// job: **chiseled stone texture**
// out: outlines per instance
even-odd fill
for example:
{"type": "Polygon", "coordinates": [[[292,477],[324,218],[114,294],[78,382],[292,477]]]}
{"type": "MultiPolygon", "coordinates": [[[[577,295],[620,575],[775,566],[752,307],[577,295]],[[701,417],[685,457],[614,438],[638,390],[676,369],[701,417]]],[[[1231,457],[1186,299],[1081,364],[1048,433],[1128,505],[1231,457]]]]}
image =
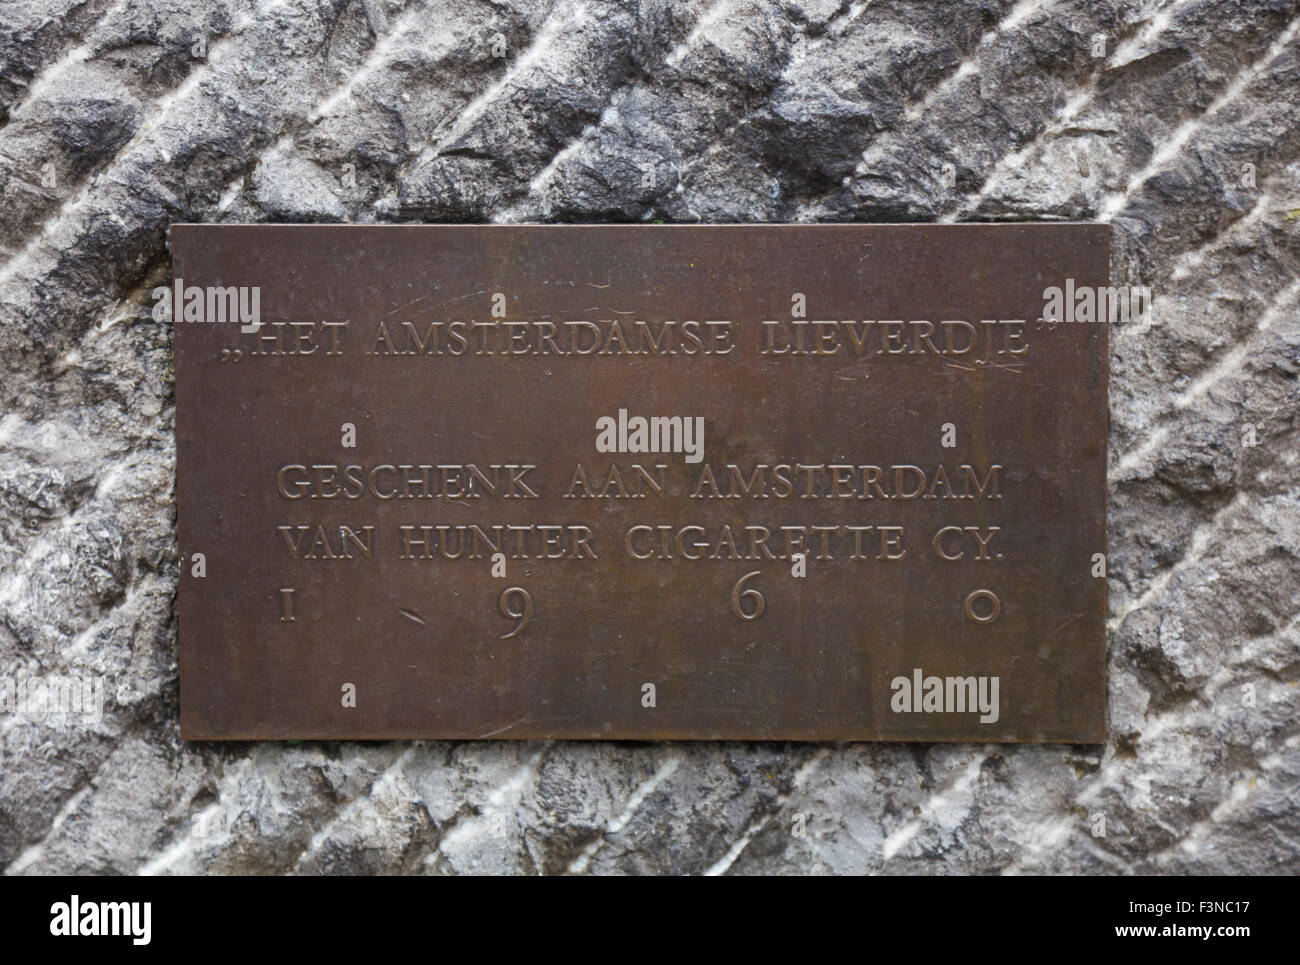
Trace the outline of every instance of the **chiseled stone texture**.
{"type": "Polygon", "coordinates": [[[1295,0],[874,0],[641,0],[6,0],[0,17],[0,671],[104,677],[108,686],[103,720],[0,718],[0,865],[9,873],[1295,873],[1300,865],[1300,445],[1300,4],[1295,0]],[[150,290],[169,274],[168,223],[290,221],[936,221],[1099,218],[1114,221],[1117,273],[1156,292],[1153,323],[1111,333],[1109,744],[1102,746],[501,743],[184,744],[178,736],[172,351],[169,328],[150,320],[150,290]]]}

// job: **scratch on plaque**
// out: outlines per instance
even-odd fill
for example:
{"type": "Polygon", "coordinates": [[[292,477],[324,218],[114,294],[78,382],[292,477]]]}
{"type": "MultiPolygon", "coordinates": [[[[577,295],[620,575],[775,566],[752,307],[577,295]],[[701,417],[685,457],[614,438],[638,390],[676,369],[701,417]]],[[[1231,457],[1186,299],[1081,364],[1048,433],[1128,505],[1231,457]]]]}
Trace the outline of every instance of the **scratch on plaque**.
{"type": "Polygon", "coordinates": [[[945,364],[949,367],[960,369],[970,372],[974,372],[975,368],[973,367],[961,365],[954,362],[945,360],[945,364]]]}
{"type": "Polygon", "coordinates": [[[399,607],[398,609],[401,614],[416,623],[423,626],[427,625],[425,619],[416,613],[403,607],[399,607]]]}
{"type": "MultiPolygon", "coordinates": [[[[715,685],[703,683],[697,680],[692,679],[688,682],[693,686],[706,689],[716,690],[725,693],[734,693],[736,688],[715,685]]],[[[661,681],[674,681],[688,679],[688,675],[692,671],[683,671],[685,672],[666,675],[661,672],[657,678],[661,681]]],[[[648,671],[643,671],[636,668],[631,668],[634,673],[650,675],[648,671]]]]}
{"type": "Polygon", "coordinates": [[[1075,614],[1053,630],[1054,634],[1060,633],[1065,627],[1077,622],[1082,618],[1082,614],[1075,614]]]}
{"type": "Polygon", "coordinates": [[[435,307],[444,307],[449,304],[487,293],[487,289],[482,289],[477,291],[467,293],[467,294],[450,299],[435,307]]]}
{"type": "Polygon", "coordinates": [[[477,739],[487,739],[505,732],[527,721],[531,718],[531,714],[524,717],[496,730],[480,735],[477,739]]]}
{"type": "Polygon", "coordinates": [[[426,295],[421,295],[415,299],[399,307],[388,313],[385,317],[386,318],[390,317],[424,300],[430,296],[426,295]]]}

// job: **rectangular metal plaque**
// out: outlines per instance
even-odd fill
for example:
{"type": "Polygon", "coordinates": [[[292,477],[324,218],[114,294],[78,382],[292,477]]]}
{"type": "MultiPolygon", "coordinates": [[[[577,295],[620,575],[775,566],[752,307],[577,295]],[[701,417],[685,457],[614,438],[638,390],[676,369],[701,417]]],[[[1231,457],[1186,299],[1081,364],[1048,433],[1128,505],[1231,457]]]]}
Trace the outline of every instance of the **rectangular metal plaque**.
{"type": "Polygon", "coordinates": [[[180,578],[181,731],[186,739],[537,738],[1022,741],[1100,742],[1105,736],[1107,325],[1089,307],[1108,285],[1109,229],[1102,225],[624,226],[173,226],[173,285],[154,296],[175,322],[180,578]]]}

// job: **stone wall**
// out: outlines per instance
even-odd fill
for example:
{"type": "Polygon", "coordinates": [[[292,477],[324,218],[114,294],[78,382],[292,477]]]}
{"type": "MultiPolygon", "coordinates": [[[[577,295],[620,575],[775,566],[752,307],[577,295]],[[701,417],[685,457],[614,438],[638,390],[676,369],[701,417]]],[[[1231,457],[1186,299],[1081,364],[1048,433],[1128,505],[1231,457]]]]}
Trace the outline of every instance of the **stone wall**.
{"type": "Polygon", "coordinates": [[[6,0],[0,21],[0,672],[106,681],[103,718],[0,716],[0,865],[9,874],[41,872],[1295,873],[1300,845],[1300,490],[1297,476],[1300,349],[1300,6],[1295,0],[950,0],[946,2],[478,0],[6,0]],[[172,333],[150,317],[150,290],[169,276],[170,222],[355,221],[935,221],[1013,219],[1112,220],[1118,273],[1155,291],[1154,321],[1111,334],[1109,744],[1084,746],[677,743],[186,744],[178,739],[172,333]]]}

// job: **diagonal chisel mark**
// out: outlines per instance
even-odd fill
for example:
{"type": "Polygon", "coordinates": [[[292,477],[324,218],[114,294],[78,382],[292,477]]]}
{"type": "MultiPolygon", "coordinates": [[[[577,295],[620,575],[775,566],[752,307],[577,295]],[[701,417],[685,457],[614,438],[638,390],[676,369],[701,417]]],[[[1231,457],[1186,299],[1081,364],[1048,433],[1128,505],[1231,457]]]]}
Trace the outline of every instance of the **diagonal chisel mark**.
{"type": "Polygon", "coordinates": [[[771,809],[750,823],[736,840],[731,843],[721,857],[702,873],[706,876],[720,876],[726,874],[750,843],[763,829],[771,819],[804,784],[808,778],[831,754],[831,748],[823,747],[811,756],[799,769],[795,774],[790,792],[779,797],[771,809]]]}
{"type": "MultiPolygon", "coordinates": [[[[0,269],[0,289],[19,275],[28,273],[44,241],[69,222],[77,218],[94,199],[94,183],[87,183],[79,194],[67,199],[55,216],[45,221],[39,234],[33,238],[0,269]]],[[[195,71],[178,91],[168,97],[165,107],[155,112],[150,130],[139,134],[114,158],[113,166],[119,166],[149,143],[148,134],[155,130],[173,104],[194,92],[208,76],[195,71]]],[[[209,51],[209,66],[225,59],[225,49],[242,34],[238,29],[209,51]]],[[[417,5],[408,9],[393,27],[393,31],[409,32],[411,20],[429,11],[417,5]]],[[[383,46],[381,37],[357,71],[365,72],[376,56],[385,56],[388,48],[383,46]]],[[[316,103],[322,106],[352,82],[356,72],[316,103]]],[[[260,159],[280,144],[282,137],[252,153],[250,160],[260,159]]],[[[164,152],[156,158],[145,158],[142,163],[151,168],[155,161],[165,165],[168,160],[164,152]]],[[[223,185],[222,196],[230,183],[246,176],[247,164],[244,170],[223,185]]]]}
{"type": "Polygon", "coordinates": [[[92,52],[91,44],[84,37],[95,34],[100,26],[113,20],[126,8],[130,0],[116,0],[83,32],[83,41],[71,47],[57,60],[49,64],[33,77],[29,83],[23,97],[10,106],[8,112],[11,119],[24,114],[31,103],[37,100],[70,69],[88,60],[92,52]]]}
{"type": "Polygon", "coordinates": [[[674,753],[665,759],[652,775],[638,786],[630,796],[622,812],[610,821],[595,840],[586,846],[580,854],[570,863],[567,871],[571,874],[582,874],[586,872],[593,857],[607,843],[609,835],[617,834],[629,823],[647,798],[675,773],[685,758],[684,754],[674,753]]]}
{"type": "Polygon", "coordinates": [[[1188,387],[1172,399],[1172,408],[1165,410],[1164,420],[1156,425],[1141,443],[1123,455],[1115,466],[1112,478],[1128,478],[1142,467],[1148,457],[1164,443],[1178,413],[1185,410],[1219,383],[1241,371],[1251,357],[1250,349],[1260,336],[1268,333],[1279,318],[1286,316],[1300,293],[1300,280],[1297,280],[1273,297],[1261,313],[1255,328],[1223,355],[1219,362],[1200,373],[1188,387]]]}
{"type": "Polygon", "coordinates": [[[1285,52],[1300,30],[1300,17],[1294,18],[1259,59],[1242,69],[1227,87],[1208,106],[1204,112],[1183,122],[1159,147],[1146,165],[1131,177],[1122,191],[1111,194],[1102,204],[1099,217],[1107,222],[1124,211],[1132,196],[1173,159],[1178,156],[1195,135],[1221,111],[1238,98],[1266,70],[1268,66],[1285,52]]]}
{"type": "Polygon", "coordinates": [[[1070,126],[1084,109],[1096,99],[1098,92],[1098,81],[1108,71],[1128,63],[1137,51],[1142,49],[1169,27],[1175,13],[1185,6],[1199,2],[1199,0],[1172,0],[1163,7],[1159,8],[1140,32],[1119,44],[1100,70],[1093,73],[1068,96],[1065,103],[1030,141],[999,159],[986,173],[980,189],[972,196],[963,199],[956,209],[939,218],[942,223],[954,223],[970,216],[979,209],[980,204],[996,190],[1003,173],[1019,170],[1032,153],[1046,140],[1059,134],[1070,126]]]}

